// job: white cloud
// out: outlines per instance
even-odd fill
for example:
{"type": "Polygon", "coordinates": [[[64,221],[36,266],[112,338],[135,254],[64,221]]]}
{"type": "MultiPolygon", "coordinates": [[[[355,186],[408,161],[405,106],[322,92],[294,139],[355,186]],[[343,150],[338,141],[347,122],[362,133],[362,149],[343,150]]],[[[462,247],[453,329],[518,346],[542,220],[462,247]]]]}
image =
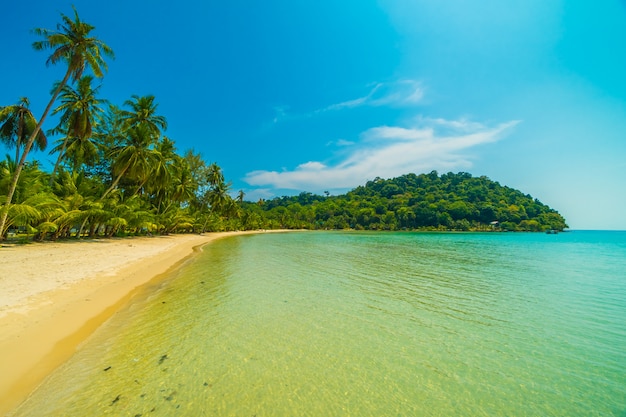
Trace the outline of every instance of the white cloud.
{"type": "Polygon", "coordinates": [[[298,170],[309,171],[318,171],[322,170],[326,168],[326,165],[323,164],[319,162],[313,161],[309,161],[309,162],[302,164],[297,167],[298,170]]]}
{"type": "Polygon", "coordinates": [[[503,123],[495,127],[487,127],[481,124],[460,120],[455,121],[419,119],[419,126],[406,127],[390,126],[375,127],[362,133],[360,143],[354,145],[351,152],[338,163],[331,166],[315,161],[311,161],[301,164],[293,170],[275,171],[258,170],[248,173],[244,179],[251,186],[269,186],[279,189],[289,189],[305,191],[315,191],[325,189],[342,189],[354,187],[376,177],[390,178],[408,173],[429,171],[434,169],[444,171],[462,169],[466,169],[472,166],[470,150],[477,146],[497,141],[518,123],[518,121],[503,123]]]}
{"type": "Polygon", "coordinates": [[[355,142],[343,139],[339,139],[335,144],[336,144],[336,146],[344,147],[347,146],[351,146],[355,144],[355,142]]]}
{"type": "Polygon", "coordinates": [[[402,80],[388,83],[379,83],[375,84],[366,96],[331,105],[323,109],[322,111],[338,110],[363,106],[371,106],[375,107],[382,106],[390,106],[397,107],[412,106],[420,103],[424,96],[424,90],[420,82],[413,80],[402,80]]]}

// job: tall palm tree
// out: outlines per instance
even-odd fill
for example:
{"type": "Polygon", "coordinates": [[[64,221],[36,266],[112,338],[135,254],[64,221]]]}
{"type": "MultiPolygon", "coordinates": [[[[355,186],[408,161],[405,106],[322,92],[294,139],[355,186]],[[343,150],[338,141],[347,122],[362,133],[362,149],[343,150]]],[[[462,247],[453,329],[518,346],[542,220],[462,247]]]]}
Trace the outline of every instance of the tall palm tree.
{"type": "MultiPolygon", "coordinates": [[[[58,24],[56,30],[38,28],[33,31],[36,35],[44,37],[44,40],[33,42],[33,49],[38,50],[53,49],[52,53],[48,58],[47,65],[52,65],[62,62],[68,66],[64,77],[55,90],[39,121],[27,141],[13,178],[6,200],[5,205],[0,212],[0,231],[3,231],[8,213],[8,208],[12,201],[13,195],[19,179],[20,174],[29,153],[53,104],[63,88],[70,79],[77,81],[81,77],[88,66],[96,77],[102,77],[104,72],[107,68],[104,56],[114,57],[112,49],[100,40],[91,36],[90,33],[95,27],[84,22],[80,18],[74,7],[74,18],[61,14],[62,23],[58,24]]],[[[0,241],[4,236],[0,234],[0,241]]]]}
{"type": "Polygon", "coordinates": [[[167,130],[167,125],[166,118],[156,114],[158,104],[155,103],[155,97],[151,95],[144,96],[132,95],[130,100],[125,101],[123,105],[130,107],[131,110],[120,110],[120,116],[125,122],[128,129],[134,128],[140,125],[146,125],[152,139],[156,142],[159,138],[162,130],[167,130]]]}
{"type": "Polygon", "coordinates": [[[84,162],[92,162],[97,153],[96,145],[90,140],[96,120],[103,111],[100,105],[106,101],[98,99],[96,95],[100,87],[92,88],[91,84],[93,80],[92,75],[86,75],[78,80],[76,89],[69,85],[64,86],[60,95],[61,105],[53,111],[53,115],[61,113],[59,124],[53,131],[65,133],[65,139],[51,151],[59,154],[50,178],[50,185],[52,185],[61,160],[69,156],[73,156],[73,166],[75,170],[84,162]],[[71,152],[66,152],[70,142],[72,146],[71,152]]]}
{"type": "MultiPolygon", "coordinates": [[[[20,150],[26,144],[28,139],[35,129],[37,122],[29,108],[30,103],[27,97],[22,97],[17,104],[6,106],[0,108],[0,142],[3,142],[9,149],[15,147],[15,161],[20,161],[20,150]]],[[[44,150],[47,145],[47,139],[44,133],[40,130],[35,139],[35,146],[40,150],[44,150]]]]}

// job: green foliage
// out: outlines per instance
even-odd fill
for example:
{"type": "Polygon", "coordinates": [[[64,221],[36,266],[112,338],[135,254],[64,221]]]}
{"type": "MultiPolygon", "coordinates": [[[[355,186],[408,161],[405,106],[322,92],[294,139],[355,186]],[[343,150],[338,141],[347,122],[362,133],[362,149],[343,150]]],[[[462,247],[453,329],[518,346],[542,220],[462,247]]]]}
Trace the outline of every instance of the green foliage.
{"type": "Polygon", "coordinates": [[[567,227],[564,218],[557,212],[537,200],[514,189],[504,186],[485,177],[475,177],[467,173],[448,173],[440,176],[434,171],[428,174],[410,174],[387,180],[377,178],[343,195],[332,197],[302,193],[297,196],[276,198],[266,202],[260,208],[266,224],[288,228],[382,230],[486,230],[529,231],[562,230],[567,227]]]}

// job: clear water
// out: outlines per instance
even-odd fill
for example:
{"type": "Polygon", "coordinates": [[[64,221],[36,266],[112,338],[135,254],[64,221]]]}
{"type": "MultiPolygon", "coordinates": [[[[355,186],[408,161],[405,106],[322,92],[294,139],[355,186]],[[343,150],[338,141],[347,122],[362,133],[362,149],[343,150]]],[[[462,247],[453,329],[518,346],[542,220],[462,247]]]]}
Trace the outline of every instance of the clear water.
{"type": "Polygon", "coordinates": [[[575,232],[556,234],[461,234],[312,232],[233,237],[213,243],[164,282],[115,316],[84,344],[77,354],[50,377],[14,414],[18,416],[493,416],[626,416],[626,232],[575,232]]]}

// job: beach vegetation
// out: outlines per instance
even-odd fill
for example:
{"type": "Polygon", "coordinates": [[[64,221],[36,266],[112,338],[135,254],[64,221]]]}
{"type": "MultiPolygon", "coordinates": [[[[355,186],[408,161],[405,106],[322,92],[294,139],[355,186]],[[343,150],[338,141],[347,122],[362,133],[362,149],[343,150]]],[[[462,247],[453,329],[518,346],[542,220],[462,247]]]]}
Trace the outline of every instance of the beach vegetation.
{"type": "Polygon", "coordinates": [[[41,130],[43,124],[58,96],[69,81],[77,82],[88,67],[96,77],[102,77],[107,68],[104,56],[114,57],[112,49],[97,38],[90,36],[94,27],[82,21],[74,7],[74,18],[61,14],[62,23],[58,24],[56,30],[37,28],[33,30],[34,34],[43,38],[32,45],[35,50],[52,50],[52,54],[47,58],[46,65],[54,65],[58,63],[65,63],[67,68],[63,79],[55,85],[51,98],[42,115],[26,141],[20,158],[12,177],[4,202],[3,208],[0,212],[0,241],[3,237],[10,205],[13,201],[13,197],[22,170],[26,162],[27,157],[41,130]]]}

